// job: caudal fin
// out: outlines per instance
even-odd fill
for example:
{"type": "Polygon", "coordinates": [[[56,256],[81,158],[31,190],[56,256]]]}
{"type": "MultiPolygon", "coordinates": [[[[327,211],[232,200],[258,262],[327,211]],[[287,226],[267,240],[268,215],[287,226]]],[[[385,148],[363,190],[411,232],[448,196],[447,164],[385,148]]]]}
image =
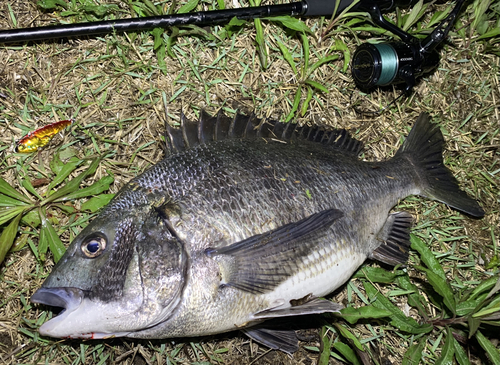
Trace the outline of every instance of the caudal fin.
{"type": "Polygon", "coordinates": [[[395,156],[404,155],[409,158],[417,169],[422,185],[422,190],[420,195],[440,201],[454,208],[476,217],[484,217],[484,211],[475,200],[468,196],[464,191],[460,190],[458,183],[449,169],[444,166],[442,155],[444,142],[443,136],[438,125],[431,123],[428,114],[422,113],[417,120],[404,143],[395,156]]]}

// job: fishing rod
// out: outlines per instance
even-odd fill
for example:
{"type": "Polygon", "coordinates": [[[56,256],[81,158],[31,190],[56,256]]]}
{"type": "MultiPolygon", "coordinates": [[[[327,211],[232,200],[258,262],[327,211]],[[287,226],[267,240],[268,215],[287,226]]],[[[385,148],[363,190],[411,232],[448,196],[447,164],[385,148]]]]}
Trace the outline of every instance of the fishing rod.
{"type": "MultiPolygon", "coordinates": [[[[445,39],[459,12],[464,0],[457,0],[455,7],[427,38],[421,41],[386,20],[382,14],[392,11],[397,8],[405,8],[414,5],[419,0],[360,0],[350,10],[367,12],[374,23],[398,36],[402,41],[396,42],[361,45],[354,54],[351,68],[354,81],[359,88],[368,90],[374,87],[402,83],[406,84],[404,90],[407,95],[416,84],[416,78],[436,68],[439,62],[439,56],[435,48],[445,39]]],[[[324,16],[330,17],[340,13],[353,4],[354,0],[303,0],[303,1],[284,4],[188,13],[125,19],[7,30],[0,30],[0,44],[39,41],[61,38],[99,35],[120,32],[130,32],[183,25],[209,25],[229,22],[234,17],[245,20],[283,15],[311,17],[324,16]]]]}
{"type": "MultiPolygon", "coordinates": [[[[354,0],[304,0],[304,1],[285,4],[240,8],[167,15],[81,23],[18,29],[0,31],[0,44],[20,42],[24,43],[34,41],[71,37],[101,35],[117,32],[129,32],[159,28],[165,28],[182,25],[208,25],[228,22],[235,17],[241,20],[247,20],[284,15],[309,17],[324,16],[331,16],[335,13],[339,13],[352,4],[354,0]]],[[[370,0],[383,12],[389,12],[398,7],[407,7],[417,2],[417,0],[370,0]]]]}

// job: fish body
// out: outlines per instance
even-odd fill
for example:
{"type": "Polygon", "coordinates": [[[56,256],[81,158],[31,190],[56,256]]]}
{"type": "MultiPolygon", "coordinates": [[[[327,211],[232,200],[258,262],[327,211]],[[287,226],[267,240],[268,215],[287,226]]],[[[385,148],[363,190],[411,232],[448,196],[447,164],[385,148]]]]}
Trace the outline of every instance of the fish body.
{"type": "Polygon", "coordinates": [[[123,336],[138,338],[164,338],[206,335],[241,329],[251,337],[271,347],[293,352],[297,347],[287,332],[266,329],[265,319],[338,311],[342,306],[319,298],[330,293],[344,283],[368,257],[393,265],[405,262],[408,256],[411,215],[403,212],[388,214],[401,198],[417,194],[442,201],[473,216],[485,214],[476,202],[459,189],[455,179],[442,163],[443,135],[425,114],[420,116],[406,141],[394,157],[386,161],[364,162],[357,158],[361,144],[343,131],[326,132],[313,128],[294,128],[278,123],[267,125],[239,115],[229,122],[222,116],[210,118],[204,115],[198,125],[185,120],[180,130],[169,128],[171,154],[125,186],[95,220],[77,236],[32,301],[65,308],[64,312],[40,327],[41,334],[55,337],[100,338],[123,336]]]}

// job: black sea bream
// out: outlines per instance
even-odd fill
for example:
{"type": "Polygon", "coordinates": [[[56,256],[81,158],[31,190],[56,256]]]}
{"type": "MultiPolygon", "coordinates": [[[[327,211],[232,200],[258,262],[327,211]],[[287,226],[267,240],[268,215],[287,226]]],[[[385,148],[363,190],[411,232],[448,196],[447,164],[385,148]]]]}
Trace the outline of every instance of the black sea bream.
{"type": "Polygon", "coordinates": [[[345,283],[367,257],[392,265],[405,262],[408,256],[411,216],[404,212],[388,214],[399,200],[411,195],[419,195],[438,200],[472,216],[481,217],[484,213],[480,206],[459,188],[456,180],[442,162],[443,137],[438,126],[431,123],[425,113],[419,117],[405,142],[392,159],[379,162],[362,162],[357,158],[361,144],[342,130],[328,131],[278,123],[260,123],[256,118],[237,115],[232,120],[221,114],[213,118],[204,114],[197,124],[182,117],[182,129],[168,128],[170,155],[124,186],[97,218],[77,236],[41,288],[31,298],[33,302],[65,308],[61,314],[42,325],[40,333],[47,336],[77,338],[103,338],[117,336],[140,338],[166,338],[208,335],[240,329],[261,343],[290,353],[298,348],[293,332],[266,328],[266,319],[338,311],[342,306],[321,298],[345,283]]]}

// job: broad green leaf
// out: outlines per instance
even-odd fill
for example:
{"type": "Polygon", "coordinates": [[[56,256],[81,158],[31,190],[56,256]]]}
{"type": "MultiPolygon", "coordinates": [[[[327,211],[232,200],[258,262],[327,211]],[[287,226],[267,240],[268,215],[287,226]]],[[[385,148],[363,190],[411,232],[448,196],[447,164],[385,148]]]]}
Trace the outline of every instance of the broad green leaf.
{"type": "Polygon", "coordinates": [[[63,182],[83,161],[75,157],[73,157],[70,159],[64,164],[55,177],[52,182],[48,185],[47,190],[48,193],[56,186],[63,182]]]}
{"type": "Polygon", "coordinates": [[[320,354],[320,356],[318,360],[318,365],[328,365],[330,357],[331,351],[331,341],[328,335],[327,336],[327,331],[325,327],[323,325],[321,332],[320,339],[321,337],[322,346],[322,350],[320,354]]]}
{"type": "Polygon", "coordinates": [[[82,210],[88,210],[92,212],[93,213],[97,211],[109,203],[109,201],[113,198],[115,194],[102,194],[88,200],[88,201],[82,204],[81,209],[82,210]]]}
{"type": "Polygon", "coordinates": [[[343,337],[352,341],[352,342],[359,350],[364,351],[363,347],[359,340],[343,325],[338,323],[334,323],[335,326],[343,337]]]}
{"type": "Polygon", "coordinates": [[[464,350],[463,348],[455,338],[453,338],[453,342],[455,349],[455,358],[457,361],[459,365],[471,365],[467,354],[464,350]]]}
{"type": "Polygon", "coordinates": [[[277,42],[280,49],[284,58],[289,64],[291,66],[294,73],[295,74],[297,74],[297,70],[293,58],[288,49],[286,45],[282,43],[278,38],[277,41],[277,42]]]}
{"type": "Polygon", "coordinates": [[[438,359],[435,364],[436,365],[452,365],[455,351],[454,340],[451,329],[447,326],[446,328],[447,332],[445,343],[442,348],[440,357],[438,359]]]}
{"type": "Polygon", "coordinates": [[[396,271],[396,273],[388,271],[382,268],[370,266],[366,266],[357,271],[353,277],[356,278],[367,278],[370,282],[383,283],[393,283],[397,276],[405,275],[403,271],[400,270],[396,271]]]}
{"type": "Polygon", "coordinates": [[[372,319],[388,317],[392,316],[392,312],[388,311],[389,310],[379,308],[369,305],[370,306],[365,306],[357,308],[349,307],[345,308],[340,311],[340,314],[335,314],[352,324],[356,323],[360,319],[372,319]]]}
{"type": "Polygon", "coordinates": [[[430,21],[428,22],[426,26],[429,27],[431,27],[443,20],[449,13],[452,9],[454,7],[450,5],[443,11],[438,11],[434,12],[432,16],[430,21]]]}
{"type": "Polygon", "coordinates": [[[66,201],[99,194],[109,189],[110,184],[115,180],[112,176],[105,176],[98,181],[93,184],[92,185],[69,194],[68,195],[57,200],[58,201],[66,201]]]}
{"type": "Polygon", "coordinates": [[[472,338],[473,335],[475,335],[481,323],[481,319],[475,318],[471,316],[467,317],[467,319],[469,327],[469,338],[472,338]]]}
{"type": "Polygon", "coordinates": [[[419,252],[421,259],[430,270],[442,278],[442,279],[446,280],[446,276],[444,271],[441,265],[430,250],[423,240],[414,234],[410,234],[411,248],[419,252]]]}
{"type": "Polygon", "coordinates": [[[493,276],[483,281],[475,287],[470,296],[469,299],[470,300],[477,298],[479,295],[494,288],[498,280],[497,276],[493,276]]]}
{"type": "Polygon", "coordinates": [[[333,348],[339,352],[348,362],[349,363],[355,365],[362,365],[357,356],[356,355],[355,351],[349,346],[341,342],[336,342],[333,344],[333,348]]]}
{"type": "Polygon", "coordinates": [[[424,324],[420,325],[412,318],[407,316],[388,299],[379,293],[376,289],[371,283],[366,282],[362,284],[364,284],[365,290],[370,298],[374,298],[373,305],[378,308],[384,309],[392,313],[390,322],[394,327],[398,328],[403,331],[414,334],[428,333],[428,332],[432,331],[433,327],[431,324],[424,324]]]}
{"type": "Polygon", "coordinates": [[[192,11],[198,6],[199,0],[190,0],[185,4],[178,10],[178,14],[188,13],[192,11]]]}
{"type": "Polygon", "coordinates": [[[403,26],[403,30],[406,31],[423,15],[423,11],[425,8],[423,9],[423,4],[424,6],[423,0],[420,0],[418,3],[413,6],[408,16],[404,25],[403,26]]]}
{"type": "Polygon", "coordinates": [[[292,119],[295,114],[296,110],[297,111],[301,98],[301,88],[299,87],[295,96],[291,111],[290,112],[285,119],[285,123],[292,119]]]}
{"type": "Polygon", "coordinates": [[[29,179],[25,178],[24,178],[21,183],[24,188],[39,199],[43,199],[42,198],[34,188],[31,183],[29,179]]]}
{"type": "Polygon", "coordinates": [[[442,278],[432,271],[420,266],[416,266],[417,269],[425,272],[427,276],[428,281],[432,286],[435,291],[443,298],[443,302],[452,313],[456,315],[456,303],[453,291],[447,280],[442,278]]]}
{"type": "Polygon", "coordinates": [[[474,14],[475,15],[471,26],[471,30],[479,29],[477,28],[485,23],[486,23],[485,20],[484,15],[490,6],[491,2],[491,0],[475,0],[473,4],[474,14]]]}
{"type": "Polygon", "coordinates": [[[41,221],[38,213],[35,209],[23,214],[21,221],[23,225],[28,225],[34,228],[39,226],[41,223],[41,221]]]}
{"type": "Polygon", "coordinates": [[[0,207],[0,226],[4,224],[23,212],[24,211],[30,208],[30,206],[14,206],[10,207],[0,207]]]}
{"type": "Polygon", "coordinates": [[[273,22],[278,22],[282,24],[284,26],[290,29],[300,32],[306,32],[310,34],[314,34],[308,26],[301,20],[297,18],[285,15],[286,16],[278,16],[266,18],[262,18],[273,22]]]}
{"type": "Polygon", "coordinates": [[[328,93],[328,89],[324,86],[321,84],[310,79],[306,79],[304,83],[313,87],[325,93],[328,93]]]}
{"type": "Polygon", "coordinates": [[[19,222],[23,214],[18,214],[9,224],[2,232],[0,236],[0,264],[2,263],[6,255],[11,248],[14,242],[18,230],[19,222]]]}
{"type": "Polygon", "coordinates": [[[496,296],[494,300],[493,300],[487,305],[479,311],[478,312],[473,314],[473,317],[486,317],[494,313],[499,312],[500,312],[500,296],[496,296]]]}
{"type": "Polygon", "coordinates": [[[405,353],[403,357],[402,365],[419,365],[422,358],[422,353],[425,347],[426,342],[426,338],[425,337],[420,339],[419,343],[411,346],[408,349],[405,353]]]}
{"type": "Polygon", "coordinates": [[[28,204],[32,203],[30,199],[23,194],[22,194],[17,191],[9,184],[2,178],[0,176],[0,189],[1,193],[10,197],[24,202],[28,204]]]}
{"type": "Polygon", "coordinates": [[[81,173],[76,177],[71,180],[65,185],[40,203],[42,206],[48,203],[56,200],[66,196],[78,189],[82,181],[88,176],[94,174],[100,162],[100,159],[95,159],[85,171],[81,173]]]}
{"type": "Polygon", "coordinates": [[[426,313],[425,306],[427,301],[423,296],[419,294],[419,290],[412,282],[408,275],[401,275],[396,278],[396,282],[399,287],[406,290],[412,290],[414,293],[407,295],[409,305],[418,309],[421,314],[426,313]]]}
{"type": "Polygon", "coordinates": [[[456,307],[456,315],[460,317],[465,316],[469,314],[475,310],[480,303],[484,300],[486,295],[484,293],[481,297],[471,300],[471,299],[458,303],[456,307]]]}
{"type": "Polygon", "coordinates": [[[9,207],[16,206],[27,205],[26,202],[15,199],[6,195],[0,194],[0,207],[9,207]]]}
{"type": "Polygon", "coordinates": [[[57,263],[64,253],[66,249],[65,248],[55,230],[50,223],[46,217],[45,210],[40,209],[40,217],[42,224],[40,232],[39,247],[38,249],[41,261],[44,261],[48,247],[52,253],[54,257],[54,261],[57,263]]]}
{"type": "Polygon", "coordinates": [[[493,296],[496,292],[500,290],[500,276],[495,284],[495,285],[488,294],[487,297],[487,299],[493,296]]]}
{"type": "Polygon", "coordinates": [[[37,2],[37,5],[42,8],[48,10],[52,10],[56,9],[58,5],[66,9],[67,8],[67,4],[65,1],[61,0],[42,0],[37,2]]]}
{"type": "Polygon", "coordinates": [[[488,357],[494,365],[495,364],[500,364],[500,353],[498,348],[494,345],[479,331],[477,331],[476,336],[477,339],[480,345],[485,351],[488,357]]]}

